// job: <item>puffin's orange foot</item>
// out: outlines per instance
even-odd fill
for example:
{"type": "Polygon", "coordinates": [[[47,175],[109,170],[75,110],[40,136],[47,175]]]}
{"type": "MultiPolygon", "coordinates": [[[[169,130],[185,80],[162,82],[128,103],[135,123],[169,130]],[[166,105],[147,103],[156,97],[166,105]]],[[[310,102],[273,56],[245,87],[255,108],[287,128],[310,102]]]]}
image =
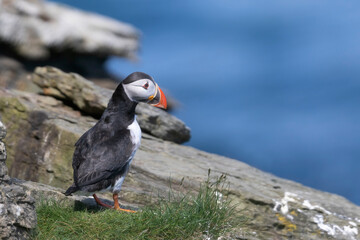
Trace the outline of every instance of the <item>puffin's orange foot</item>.
{"type": "Polygon", "coordinates": [[[136,211],[128,209],[124,209],[120,207],[115,205],[114,208],[115,210],[119,211],[123,211],[132,213],[136,213],[136,211]]]}
{"type": "Polygon", "coordinates": [[[118,194],[116,193],[113,194],[114,205],[114,209],[118,211],[122,211],[134,213],[137,211],[126,209],[121,208],[118,201],[118,194]]]}
{"type": "Polygon", "coordinates": [[[96,195],[97,194],[93,194],[93,196],[98,205],[102,206],[106,208],[113,209],[118,211],[122,211],[134,213],[137,211],[126,209],[124,209],[119,206],[118,199],[118,195],[116,194],[113,195],[114,201],[114,206],[111,206],[107,204],[102,202],[96,195]]]}

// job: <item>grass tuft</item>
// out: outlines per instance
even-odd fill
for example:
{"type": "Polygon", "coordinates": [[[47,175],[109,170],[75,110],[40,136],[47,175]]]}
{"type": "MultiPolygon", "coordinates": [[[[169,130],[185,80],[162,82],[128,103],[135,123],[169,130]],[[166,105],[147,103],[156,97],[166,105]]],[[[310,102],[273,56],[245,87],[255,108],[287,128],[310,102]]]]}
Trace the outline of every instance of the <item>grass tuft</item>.
{"type": "Polygon", "coordinates": [[[215,239],[219,236],[227,231],[231,228],[232,219],[234,208],[223,194],[226,186],[225,175],[212,181],[209,178],[205,183],[200,186],[200,191],[195,195],[188,194],[180,196],[174,194],[170,191],[168,198],[159,200],[156,204],[146,207],[136,213],[129,213],[119,212],[112,210],[90,211],[85,209],[75,210],[71,207],[47,202],[43,202],[37,207],[38,221],[38,226],[33,238],[38,240],[45,239],[129,239],[215,239]]]}

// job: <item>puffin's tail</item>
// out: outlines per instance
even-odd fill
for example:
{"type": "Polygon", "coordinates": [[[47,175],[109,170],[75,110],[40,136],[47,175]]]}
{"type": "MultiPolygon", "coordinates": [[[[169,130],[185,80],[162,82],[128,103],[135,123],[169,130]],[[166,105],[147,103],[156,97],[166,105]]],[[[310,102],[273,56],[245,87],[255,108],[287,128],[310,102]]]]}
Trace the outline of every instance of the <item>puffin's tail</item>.
{"type": "Polygon", "coordinates": [[[75,192],[79,190],[79,188],[74,184],[68,188],[64,194],[66,196],[68,196],[75,192]]]}

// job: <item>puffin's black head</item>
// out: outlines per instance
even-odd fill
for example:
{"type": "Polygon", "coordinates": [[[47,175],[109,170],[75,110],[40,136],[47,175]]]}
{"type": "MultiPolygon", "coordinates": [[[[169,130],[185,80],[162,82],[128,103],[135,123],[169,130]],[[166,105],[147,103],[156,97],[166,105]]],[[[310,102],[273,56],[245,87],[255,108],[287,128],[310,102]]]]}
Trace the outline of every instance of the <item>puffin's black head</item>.
{"type": "Polygon", "coordinates": [[[137,102],[144,102],[150,104],[154,106],[166,109],[167,103],[165,96],[160,88],[155,82],[152,77],[147,74],[140,72],[135,72],[126,77],[122,82],[122,84],[126,94],[130,100],[137,102]]]}

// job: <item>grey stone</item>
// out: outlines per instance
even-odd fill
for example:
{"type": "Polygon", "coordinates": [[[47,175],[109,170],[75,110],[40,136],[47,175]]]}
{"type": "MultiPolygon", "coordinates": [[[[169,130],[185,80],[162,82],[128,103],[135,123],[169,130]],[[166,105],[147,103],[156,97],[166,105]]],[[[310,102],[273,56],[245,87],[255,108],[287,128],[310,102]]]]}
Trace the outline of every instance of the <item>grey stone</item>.
{"type": "Polygon", "coordinates": [[[139,103],[136,109],[137,119],[143,131],[158,138],[159,138],[177,143],[183,143],[189,141],[191,136],[190,133],[190,128],[183,122],[177,118],[160,109],[156,108],[144,103],[139,103]]]}
{"type": "MultiPolygon", "coordinates": [[[[45,95],[53,96],[66,102],[71,102],[83,112],[92,116],[99,118],[107,106],[108,102],[112,95],[113,91],[99,87],[77,74],[71,73],[65,73],[60,70],[53,67],[37,67],[32,77],[33,82],[42,88],[45,95]]],[[[143,131],[161,139],[181,143],[188,141],[190,138],[190,128],[185,125],[182,121],[175,117],[164,111],[146,104],[138,104],[136,111],[138,122],[143,131]]]]}
{"type": "Polygon", "coordinates": [[[138,48],[138,31],[130,25],[105,17],[99,15],[78,10],[60,4],[38,0],[19,0],[15,1],[0,1],[0,38],[1,42],[11,45],[15,50],[17,54],[23,57],[34,60],[50,58],[52,52],[72,52],[85,55],[110,56],[110,55],[130,57],[135,57],[135,52],[138,48]]]}
{"type": "MultiPolygon", "coordinates": [[[[8,174],[8,170],[5,164],[0,164],[0,178],[2,178],[8,174]]],[[[0,144],[1,146],[1,142],[0,144]]]]}

